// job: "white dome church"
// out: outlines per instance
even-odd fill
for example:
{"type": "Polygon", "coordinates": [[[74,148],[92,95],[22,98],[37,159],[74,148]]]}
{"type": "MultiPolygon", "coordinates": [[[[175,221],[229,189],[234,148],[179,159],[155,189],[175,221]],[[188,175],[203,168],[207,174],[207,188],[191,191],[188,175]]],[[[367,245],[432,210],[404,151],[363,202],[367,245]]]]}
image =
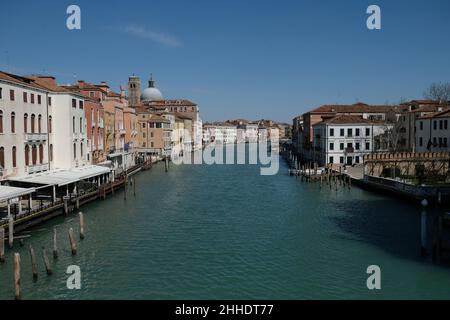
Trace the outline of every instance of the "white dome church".
{"type": "Polygon", "coordinates": [[[149,84],[148,88],[144,89],[142,92],[141,97],[141,101],[145,102],[146,101],[155,101],[162,100],[164,99],[159,89],[155,87],[155,82],[151,77],[149,81],[149,84]]]}

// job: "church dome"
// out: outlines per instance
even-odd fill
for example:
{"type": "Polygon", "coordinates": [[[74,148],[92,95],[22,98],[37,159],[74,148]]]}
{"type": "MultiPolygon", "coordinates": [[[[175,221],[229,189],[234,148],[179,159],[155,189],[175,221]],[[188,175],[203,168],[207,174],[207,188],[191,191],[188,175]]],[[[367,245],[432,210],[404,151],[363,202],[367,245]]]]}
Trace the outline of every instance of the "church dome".
{"type": "Polygon", "coordinates": [[[141,101],[148,101],[163,100],[163,98],[162,94],[159,89],[158,90],[155,86],[155,82],[152,78],[149,80],[149,84],[148,88],[144,89],[141,95],[141,101]]]}

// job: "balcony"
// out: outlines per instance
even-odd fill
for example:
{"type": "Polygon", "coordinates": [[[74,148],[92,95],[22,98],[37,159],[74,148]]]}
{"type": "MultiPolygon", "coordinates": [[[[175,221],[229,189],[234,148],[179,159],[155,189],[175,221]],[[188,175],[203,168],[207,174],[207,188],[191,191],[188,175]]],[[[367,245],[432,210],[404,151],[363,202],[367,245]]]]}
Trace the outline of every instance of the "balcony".
{"type": "Polygon", "coordinates": [[[40,142],[47,141],[47,134],[45,133],[25,133],[25,141],[28,142],[40,142]]]}
{"type": "Polygon", "coordinates": [[[353,153],[354,153],[354,148],[352,147],[347,147],[346,149],[345,147],[345,152],[346,154],[353,153]]]}
{"type": "Polygon", "coordinates": [[[30,174],[36,173],[49,170],[49,166],[47,162],[46,164],[41,164],[31,165],[26,167],[26,171],[29,175],[30,174]]]}

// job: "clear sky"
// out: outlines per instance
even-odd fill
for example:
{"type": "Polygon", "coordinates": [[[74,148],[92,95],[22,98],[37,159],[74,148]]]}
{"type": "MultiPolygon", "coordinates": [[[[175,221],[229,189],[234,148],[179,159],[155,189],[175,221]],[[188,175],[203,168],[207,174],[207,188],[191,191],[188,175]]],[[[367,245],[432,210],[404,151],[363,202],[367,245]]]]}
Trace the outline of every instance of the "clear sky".
{"type": "Polygon", "coordinates": [[[106,81],[117,91],[120,84],[126,85],[128,77],[134,73],[140,77],[144,88],[151,72],[165,98],[187,98],[198,103],[204,120],[221,120],[234,118],[271,119],[290,122],[293,117],[313,107],[328,103],[352,103],[359,101],[370,103],[393,103],[403,99],[422,99],[423,91],[433,82],[450,82],[450,0],[410,0],[368,1],[364,0],[304,1],[229,0],[89,1],[16,1],[3,2],[0,12],[0,70],[22,74],[43,73],[55,75],[59,83],[68,83],[80,79],[92,82],[106,81]],[[74,3],[81,7],[82,30],[69,31],[66,27],[66,7],[74,3]],[[381,6],[382,30],[369,31],[366,26],[366,9],[371,3],[381,6]]]}

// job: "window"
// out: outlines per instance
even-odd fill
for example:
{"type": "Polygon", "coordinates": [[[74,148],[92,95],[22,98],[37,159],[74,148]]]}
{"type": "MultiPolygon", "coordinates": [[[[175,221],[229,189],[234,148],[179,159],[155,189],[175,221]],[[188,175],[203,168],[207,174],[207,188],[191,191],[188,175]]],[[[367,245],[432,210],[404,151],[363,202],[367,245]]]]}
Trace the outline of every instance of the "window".
{"type": "Polygon", "coordinates": [[[370,143],[368,142],[365,143],[365,148],[366,150],[370,150],[370,143]]]}
{"type": "Polygon", "coordinates": [[[340,150],[344,150],[344,143],[340,143],[340,150]]]}
{"type": "Polygon", "coordinates": [[[80,146],[80,154],[82,158],[83,156],[83,143],[81,143],[80,146]]]}
{"type": "Polygon", "coordinates": [[[443,142],[442,137],[439,137],[439,147],[442,147],[443,146],[443,142]]]}
{"type": "Polygon", "coordinates": [[[4,147],[0,147],[0,166],[1,168],[5,168],[4,150],[4,147]]]}
{"type": "Polygon", "coordinates": [[[144,131],[143,134],[143,138],[146,138],[146,135],[144,131]]]}
{"type": "Polygon", "coordinates": [[[41,143],[39,146],[39,163],[42,164],[44,160],[44,157],[43,146],[41,143]]]}
{"type": "Polygon", "coordinates": [[[353,146],[353,144],[351,143],[347,143],[347,148],[352,148],[353,146]]]}
{"type": "Polygon", "coordinates": [[[151,142],[151,148],[155,147],[154,146],[154,142],[151,142]]]}
{"type": "Polygon", "coordinates": [[[365,134],[366,136],[370,136],[370,128],[366,128],[365,130],[365,134]]]}
{"type": "Polygon", "coordinates": [[[152,131],[150,134],[151,139],[152,138],[154,137],[154,133],[152,131]]]}
{"type": "Polygon", "coordinates": [[[15,114],[13,111],[11,114],[11,133],[15,133],[15,114]]]}
{"type": "Polygon", "coordinates": [[[75,133],[75,125],[76,127],[75,122],[75,117],[73,117],[72,125],[73,129],[73,133],[75,133]]]}
{"type": "Polygon", "coordinates": [[[49,147],[50,148],[49,157],[49,161],[53,161],[53,146],[51,143],[49,147]]]}
{"type": "Polygon", "coordinates": [[[30,94],[31,98],[30,96],[31,102],[33,105],[35,101],[34,98],[34,94],[30,94]]]}
{"type": "Polygon", "coordinates": [[[48,105],[51,106],[52,104],[52,102],[51,97],[48,97],[48,105]]]}
{"type": "Polygon", "coordinates": [[[0,88],[0,99],[2,99],[2,88],[0,88]]]}
{"type": "Polygon", "coordinates": [[[355,156],[355,163],[359,164],[360,162],[360,157],[359,156],[355,156]]]}
{"type": "Polygon", "coordinates": [[[353,135],[353,129],[352,128],[348,128],[347,131],[347,135],[350,137],[354,136],[353,135]]]}
{"type": "Polygon", "coordinates": [[[436,130],[437,130],[437,121],[435,121],[437,120],[433,121],[433,129],[436,130]]]}
{"type": "Polygon", "coordinates": [[[28,166],[29,164],[29,147],[27,144],[25,147],[25,165],[28,166]]]}
{"type": "Polygon", "coordinates": [[[24,133],[27,133],[28,131],[28,116],[25,112],[24,117],[24,133]]]}
{"type": "Polygon", "coordinates": [[[81,117],[79,120],[80,129],[80,133],[84,132],[83,131],[83,120],[81,117]]]}
{"type": "Polygon", "coordinates": [[[52,133],[52,118],[53,117],[49,116],[48,123],[48,132],[51,133],[52,133]]]}
{"type": "Polygon", "coordinates": [[[27,92],[23,92],[23,102],[26,103],[28,102],[27,96],[27,92]]]}
{"type": "Polygon", "coordinates": [[[334,143],[330,143],[329,148],[330,150],[334,150],[334,143]]]}
{"type": "Polygon", "coordinates": [[[330,128],[330,136],[333,137],[334,135],[334,128],[330,128]]]}
{"type": "Polygon", "coordinates": [[[422,129],[423,131],[423,121],[420,121],[419,126],[421,131],[422,129]]]}
{"type": "Polygon", "coordinates": [[[355,148],[356,150],[360,150],[360,143],[355,143],[355,148]]]}
{"type": "Polygon", "coordinates": [[[334,158],[335,157],[331,156],[329,158],[329,163],[334,163],[334,158]]]}
{"type": "Polygon", "coordinates": [[[72,99],[72,108],[76,108],[76,100],[74,99],[72,99]]]}
{"type": "Polygon", "coordinates": [[[41,125],[42,117],[41,115],[38,115],[38,133],[39,133],[43,132],[41,131],[42,127],[41,125]]]}
{"type": "Polygon", "coordinates": [[[345,134],[345,130],[344,129],[340,129],[340,136],[344,136],[345,134]]]}
{"type": "Polygon", "coordinates": [[[33,113],[31,116],[31,133],[35,133],[35,116],[33,113]]]}
{"type": "Polygon", "coordinates": [[[37,98],[38,104],[41,104],[41,95],[37,95],[38,100],[37,98]]]}
{"type": "Polygon", "coordinates": [[[17,167],[17,163],[16,159],[17,155],[16,152],[16,148],[14,145],[12,148],[12,162],[13,168],[16,168],[17,167]]]}
{"type": "Polygon", "coordinates": [[[448,120],[444,120],[444,130],[447,130],[448,128],[448,120]]]}
{"type": "Polygon", "coordinates": [[[0,110],[0,133],[3,133],[3,111],[0,110]]]}
{"type": "Polygon", "coordinates": [[[76,145],[74,142],[73,147],[74,160],[75,158],[76,160],[76,145]]]}
{"type": "Polygon", "coordinates": [[[83,101],[80,100],[79,103],[79,108],[82,109],[83,109],[83,101]]]}
{"type": "Polygon", "coordinates": [[[355,136],[359,137],[360,135],[360,129],[358,128],[356,129],[355,130],[355,136]]]}
{"type": "Polygon", "coordinates": [[[10,92],[10,99],[11,101],[15,101],[15,95],[14,90],[11,89],[10,92]]]}
{"type": "Polygon", "coordinates": [[[37,164],[37,149],[36,145],[33,145],[32,148],[32,164],[35,165],[37,164]]]}
{"type": "Polygon", "coordinates": [[[448,145],[447,146],[448,140],[447,142],[447,137],[444,137],[443,140],[443,147],[447,147],[448,145]]]}
{"type": "Polygon", "coordinates": [[[344,158],[342,155],[340,158],[340,164],[343,164],[344,162],[344,158]]]}
{"type": "Polygon", "coordinates": [[[419,146],[422,147],[423,145],[423,139],[421,136],[419,139],[419,146]]]}

